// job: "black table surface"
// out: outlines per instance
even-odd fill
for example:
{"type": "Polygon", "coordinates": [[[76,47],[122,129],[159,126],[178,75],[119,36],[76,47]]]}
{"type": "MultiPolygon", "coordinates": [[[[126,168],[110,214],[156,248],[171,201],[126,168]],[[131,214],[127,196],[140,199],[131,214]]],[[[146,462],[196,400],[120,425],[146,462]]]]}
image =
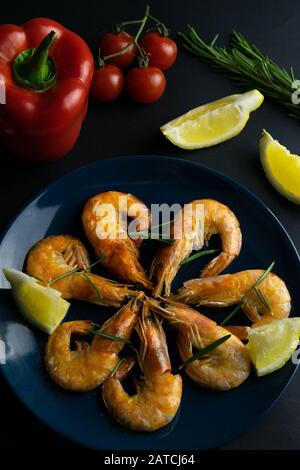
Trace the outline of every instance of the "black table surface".
{"type": "MultiPolygon", "coordinates": [[[[121,155],[155,154],[181,157],[195,161],[220,171],[241,183],[262,199],[285,226],[296,245],[300,250],[300,208],[277,194],[263,174],[258,155],[258,142],[262,129],[266,129],[293,152],[300,154],[299,121],[289,117],[285,111],[267,101],[251,117],[246,127],[239,136],[219,146],[197,151],[184,151],[168,143],[159,132],[160,125],[193,107],[229,94],[240,91],[229,80],[214,72],[196,58],[180,50],[175,66],[167,72],[167,90],[160,101],[149,106],[137,105],[125,96],[113,104],[90,104],[89,111],[78,142],[68,156],[56,162],[40,165],[23,162],[1,148],[0,229],[4,229],[16,212],[39,190],[62,175],[89,162],[121,155]]],[[[300,76],[299,38],[300,3],[292,0],[250,1],[216,0],[212,1],[190,0],[183,2],[178,0],[166,1],[148,1],[154,15],[166,23],[175,33],[191,22],[208,41],[219,31],[221,40],[228,41],[228,33],[234,29],[238,30],[281,65],[285,67],[293,66],[296,75],[300,76]]],[[[106,2],[99,0],[47,2],[29,0],[17,2],[8,2],[1,6],[1,23],[22,23],[32,17],[45,16],[56,20],[83,36],[94,51],[101,31],[114,23],[143,16],[144,2],[138,0],[106,2]]],[[[300,449],[300,402],[299,398],[300,378],[299,372],[279,402],[252,428],[239,437],[223,446],[222,449],[300,449]]],[[[76,446],[50,430],[27,411],[0,377],[0,414],[1,418],[0,435],[0,450],[35,449],[47,447],[72,449],[76,446]]]]}

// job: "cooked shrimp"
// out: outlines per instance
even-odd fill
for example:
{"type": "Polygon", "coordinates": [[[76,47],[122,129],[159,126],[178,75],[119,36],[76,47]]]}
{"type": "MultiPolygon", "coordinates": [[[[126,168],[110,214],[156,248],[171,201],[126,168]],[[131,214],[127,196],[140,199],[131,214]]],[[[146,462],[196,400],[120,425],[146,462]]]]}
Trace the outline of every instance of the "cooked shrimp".
{"type": "MultiPolygon", "coordinates": [[[[162,247],[154,259],[150,271],[150,279],[154,278],[157,283],[153,293],[156,297],[163,293],[168,296],[171,290],[171,284],[176,275],[182,261],[189,256],[192,250],[198,250],[207,244],[212,235],[219,234],[221,238],[222,248],[222,252],[208,263],[201,271],[201,277],[216,275],[223,271],[239,254],[241,247],[242,237],[238,220],[232,211],[226,206],[217,201],[209,199],[204,199],[191,202],[188,206],[193,208],[191,213],[193,219],[189,231],[182,229],[182,236],[174,241],[172,245],[162,247]],[[203,207],[204,213],[196,210],[197,207],[203,207]],[[203,237],[199,236],[202,229],[204,232],[203,237]]],[[[178,218],[183,221],[185,208],[183,208],[175,217],[173,226],[178,223],[178,218]]]]}
{"type": "MultiPolygon", "coordinates": [[[[86,270],[90,264],[87,251],[82,243],[76,238],[66,235],[55,235],[41,240],[32,247],[27,256],[25,266],[26,272],[39,278],[48,284],[57,278],[76,269],[81,270],[86,270]]],[[[50,285],[60,292],[65,299],[78,299],[100,304],[106,306],[120,307],[128,297],[136,296],[138,292],[131,286],[123,285],[88,272],[84,272],[84,276],[78,272],[74,273],[65,276],[50,285]],[[99,290],[97,291],[93,285],[99,290]]]]}
{"type": "MultiPolygon", "coordinates": [[[[192,380],[206,387],[216,390],[228,390],[238,386],[248,377],[250,370],[250,361],[248,352],[241,341],[236,336],[232,335],[229,339],[211,351],[203,358],[190,362],[185,366],[185,370],[192,380]]],[[[195,349],[202,349],[222,337],[226,336],[228,332],[225,328],[218,326],[215,322],[189,307],[183,304],[165,299],[160,301],[148,298],[147,301],[151,309],[174,325],[177,330],[177,343],[180,355],[183,363],[193,355],[195,349]]]]}
{"type": "MultiPolygon", "coordinates": [[[[76,350],[71,350],[70,342],[72,334],[81,335],[88,335],[95,327],[92,322],[83,320],[77,320],[64,323],[57,327],[54,332],[50,335],[46,345],[45,358],[45,363],[47,370],[54,381],[64,388],[71,391],[80,391],[82,392],[92,390],[101,384],[111,373],[118,360],[118,355],[124,346],[123,342],[94,335],[91,345],[86,342],[76,341],[76,350]]],[[[128,340],[135,326],[143,294],[139,294],[139,296],[133,299],[105,323],[99,331],[128,340]]]]}
{"type": "Polygon", "coordinates": [[[137,235],[135,239],[130,238],[127,231],[127,217],[135,218],[135,231],[144,232],[148,230],[150,219],[149,209],[137,198],[133,195],[115,191],[108,191],[97,195],[88,200],[83,210],[82,217],[82,221],[86,236],[94,249],[97,257],[101,253],[103,266],[120,280],[127,283],[140,284],[147,289],[151,289],[152,285],[139,261],[139,250],[142,240],[141,236],[137,235]]]}
{"type": "MultiPolygon", "coordinates": [[[[262,316],[269,315],[270,312],[252,287],[259,278],[265,272],[262,270],[247,270],[232,274],[220,275],[220,276],[195,279],[185,282],[177,295],[172,296],[173,299],[187,304],[199,306],[203,305],[215,307],[224,307],[234,305],[243,302],[242,308],[252,322],[258,321],[262,316]]],[[[291,308],[291,300],[289,292],[283,280],[273,273],[269,273],[265,279],[257,286],[265,298],[271,310],[272,316],[276,319],[284,318],[289,316],[291,308]]]]}
{"type": "Polygon", "coordinates": [[[104,383],[102,388],[103,398],[107,409],[120,424],[131,429],[141,431],[154,431],[170,423],[174,418],[180,405],[182,393],[182,380],[180,375],[172,375],[171,367],[165,335],[161,325],[155,315],[151,315],[145,304],[138,325],[137,330],[140,340],[139,362],[144,376],[137,383],[137,393],[131,397],[123,388],[121,380],[127,372],[109,377],[104,383]]]}

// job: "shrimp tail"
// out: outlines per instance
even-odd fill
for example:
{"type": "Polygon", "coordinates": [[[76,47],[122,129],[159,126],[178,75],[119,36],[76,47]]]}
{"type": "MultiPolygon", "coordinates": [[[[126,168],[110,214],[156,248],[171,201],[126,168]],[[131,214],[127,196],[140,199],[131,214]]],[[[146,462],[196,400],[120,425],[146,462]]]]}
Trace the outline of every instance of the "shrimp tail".
{"type": "Polygon", "coordinates": [[[230,255],[230,254],[226,252],[222,252],[222,253],[209,262],[201,271],[200,276],[203,277],[210,277],[215,276],[224,271],[229,264],[236,258],[236,255],[230,255]]]}
{"type": "Polygon", "coordinates": [[[252,322],[256,322],[260,320],[262,318],[260,314],[258,313],[258,309],[256,305],[253,305],[249,303],[244,303],[242,308],[244,312],[252,322]]]}
{"type": "Polygon", "coordinates": [[[238,338],[242,341],[246,341],[248,339],[248,335],[250,330],[250,327],[246,326],[230,325],[226,325],[226,330],[227,330],[238,338]]]}
{"type": "Polygon", "coordinates": [[[230,325],[226,325],[226,329],[243,341],[247,341],[249,333],[252,328],[256,328],[261,326],[264,325],[272,323],[277,321],[277,319],[271,314],[267,314],[261,317],[252,324],[251,327],[247,326],[230,325]]]}
{"type": "MultiPolygon", "coordinates": [[[[157,276],[158,281],[152,293],[153,297],[157,297],[163,294],[164,292],[166,295],[170,295],[170,282],[168,282],[168,273],[165,271],[164,270],[160,276],[157,276]]],[[[150,273],[150,275],[151,280],[153,276],[150,273]]]]}

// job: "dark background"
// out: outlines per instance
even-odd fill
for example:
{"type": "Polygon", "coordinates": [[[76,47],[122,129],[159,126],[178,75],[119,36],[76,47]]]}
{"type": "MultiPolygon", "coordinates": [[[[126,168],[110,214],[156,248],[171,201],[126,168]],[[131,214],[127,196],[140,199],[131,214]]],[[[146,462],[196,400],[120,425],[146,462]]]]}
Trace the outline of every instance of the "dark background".
{"type": "MultiPolygon", "coordinates": [[[[258,155],[258,141],[263,127],[293,152],[300,154],[299,122],[289,117],[286,112],[266,101],[261,108],[252,115],[246,127],[239,136],[219,146],[208,149],[188,152],[175,147],[168,143],[159,132],[160,125],[191,108],[201,104],[238,91],[229,80],[213,72],[196,58],[180,50],[176,65],[167,72],[167,89],[161,100],[155,104],[143,106],[133,103],[125,96],[116,103],[104,105],[91,103],[87,117],[77,144],[68,156],[57,162],[40,165],[21,162],[1,148],[0,221],[0,230],[4,230],[10,220],[29,198],[46,185],[60,176],[91,161],[122,155],[157,154],[184,157],[218,170],[243,184],[261,198],[282,222],[299,250],[300,244],[299,208],[276,193],[263,174],[258,155]]],[[[293,66],[296,76],[300,77],[300,58],[299,54],[300,32],[300,3],[295,0],[251,1],[177,1],[149,1],[153,15],[158,17],[172,29],[173,34],[184,29],[187,23],[193,24],[207,40],[211,39],[217,32],[221,33],[220,41],[226,41],[231,30],[238,30],[281,65],[286,67],[293,66]]],[[[94,51],[101,31],[110,25],[122,21],[141,17],[145,6],[143,1],[59,1],[44,2],[29,0],[1,4],[1,23],[21,23],[33,17],[44,16],[57,20],[83,37],[94,51]]],[[[300,377],[299,372],[285,394],[269,413],[252,429],[226,445],[221,449],[300,449],[300,403],[299,399],[300,377]]],[[[34,418],[18,401],[0,377],[0,451],[27,448],[61,447],[72,450],[76,446],[55,434],[34,418]]]]}

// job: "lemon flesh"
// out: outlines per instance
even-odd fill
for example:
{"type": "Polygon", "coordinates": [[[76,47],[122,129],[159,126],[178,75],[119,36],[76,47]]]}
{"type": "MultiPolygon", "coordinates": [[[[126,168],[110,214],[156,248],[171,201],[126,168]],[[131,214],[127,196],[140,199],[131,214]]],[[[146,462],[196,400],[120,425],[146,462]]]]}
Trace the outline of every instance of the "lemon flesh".
{"type": "Polygon", "coordinates": [[[291,154],[289,150],[272,137],[268,132],[264,131],[260,141],[260,154],[261,162],[267,177],[276,190],[284,196],[296,204],[300,204],[300,156],[293,154],[291,154]]]}
{"type": "Polygon", "coordinates": [[[299,316],[294,318],[288,318],[276,321],[275,322],[251,329],[248,336],[249,341],[246,347],[249,351],[251,360],[255,367],[258,376],[262,376],[275,371],[282,367],[292,356],[298,345],[300,334],[300,320],[299,316]]]}
{"type": "Polygon", "coordinates": [[[51,334],[64,318],[71,304],[61,297],[61,293],[50,287],[45,287],[41,285],[33,278],[15,269],[4,268],[3,272],[6,278],[11,285],[13,297],[20,312],[26,320],[44,332],[51,334]]]}
{"type": "Polygon", "coordinates": [[[240,133],[248,121],[250,112],[255,110],[262,104],[264,97],[258,90],[252,90],[242,94],[235,94],[201,106],[191,110],[183,115],[167,123],[161,127],[162,133],[175,145],[185,149],[197,149],[207,147],[218,144],[235,136],[240,133]]]}

